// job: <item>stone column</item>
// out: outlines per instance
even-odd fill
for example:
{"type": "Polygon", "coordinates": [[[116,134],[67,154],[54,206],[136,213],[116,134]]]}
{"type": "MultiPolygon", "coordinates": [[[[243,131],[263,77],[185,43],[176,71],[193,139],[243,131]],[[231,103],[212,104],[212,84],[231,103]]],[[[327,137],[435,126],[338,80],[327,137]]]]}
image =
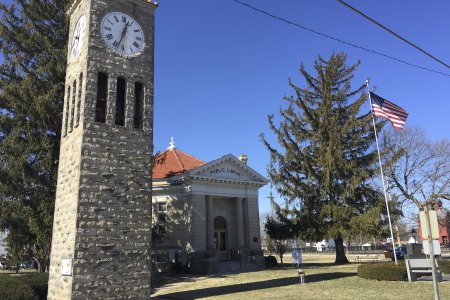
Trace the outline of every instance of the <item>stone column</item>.
{"type": "Polygon", "coordinates": [[[125,109],[124,122],[125,127],[129,129],[133,129],[134,127],[134,117],[135,93],[135,81],[131,78],[126,81],[126,97],[124,105],[125,105],[125,109]]]}
{"type": "Polygon", "coordinates": [[[247,197],[245,203],[244,207],[244,211],[246,218],[246,229],[248,230],[248,234],[246,238],[250,249],[260,250],[261,245],[260,236],[259,214],[258,201],[258,197],[252,196],[254,197],[247,197]],[[252,239],[257,238],[256,242],[252,239]]]}
{"type": "Polygon", "coordinates": [[[65,96],[65,100],[64,98],[65,103],[63,107],[63,111],[62,130],[62,137],[68,136],[67,135],[68,121],[69,111],[69,107],[70,95],[71,87],[69,86],[66,87],[65,96]]]}
{"type": "Polygon", "coordinates": [[[248,249],[251,248],[250,241],[251,237],[250,239],[249,224],[249,215],[248,198],[243,198],[243,215],[246,217],[243,219],[244,227],[244,247],[248,249]]]}
{"type": "Polygon", "coordinates": [[[207,231],[206,229],[207,236],[206,241],[207,239],[207,249],[213,249],[214,247],[214,214],[213,216],[214,201],[212,196],[205,196],[205,199],[207,207],[207,231]]]}
{"type": "Polygon", "coordinates": [[[237,241],[238,241],[237,245],[239,249],[244,247],[245,246],[244,239],[244,229],[243,210],[242,205],[243,199],[241,198],[236,198],[236,209],[237,237],[237,241]]]}
{"type": "Polygon", "coordinates": [[[117,87],[117,78],[116,74],[108,74],[107,92],[106,103],[106,109],[105,122],[109,127],[113,127],[115,122],[115,118],[116,100],[117,95],[116,91],[117,87]]]}
{"type": "Polygon", "coordinates": [[[206,232],[207,226],[206,228],[207,219],[206,217],[207,213],[207,209],[205,206],[205,197],[202,195],[191,195],[191,200],[192,206],[191,210],[192,218],[191,224],[192,232],[192,237],[191,244],[194,251],[203,251],[207,248],[207,244],[206,237],[207,236],[206,232]]]}

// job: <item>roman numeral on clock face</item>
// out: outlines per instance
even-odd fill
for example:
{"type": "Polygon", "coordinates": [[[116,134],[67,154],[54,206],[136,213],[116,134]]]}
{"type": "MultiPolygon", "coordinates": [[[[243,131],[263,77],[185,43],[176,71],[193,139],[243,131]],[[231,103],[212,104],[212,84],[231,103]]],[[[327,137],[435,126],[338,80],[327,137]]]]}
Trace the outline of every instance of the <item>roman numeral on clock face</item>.
{"type": "Polygon", "coordinates": [[[100,29],[103,38],[107,46],[115,53],[128,58],[138,55],[145,50],[145,35],[138,21],[137,21],[131,16],[121,12],[110,12],[103,17],[100,29]]]}

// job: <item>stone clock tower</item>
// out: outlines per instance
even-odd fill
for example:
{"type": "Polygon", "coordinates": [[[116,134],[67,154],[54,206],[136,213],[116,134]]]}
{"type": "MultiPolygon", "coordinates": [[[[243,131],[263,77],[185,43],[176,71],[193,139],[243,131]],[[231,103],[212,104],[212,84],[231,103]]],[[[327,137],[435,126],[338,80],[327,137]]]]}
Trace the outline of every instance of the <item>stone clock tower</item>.
{"type": "Polygon", "coordinates": [[[154,12],[158,4],[148,0],[75,0],[67,15],[70,19],[62,135],[51,254],[48,299],[149,299],[150,293],[151,201],[151,163],[153,119],[154,12]]]}

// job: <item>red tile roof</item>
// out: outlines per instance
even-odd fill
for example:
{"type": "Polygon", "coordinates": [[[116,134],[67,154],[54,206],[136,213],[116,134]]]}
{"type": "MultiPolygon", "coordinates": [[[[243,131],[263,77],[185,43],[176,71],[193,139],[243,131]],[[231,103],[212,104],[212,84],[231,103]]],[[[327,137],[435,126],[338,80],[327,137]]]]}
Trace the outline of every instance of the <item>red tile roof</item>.
{"type": "Polygon", "coordinates": [[[190,155],[176,148],[172,148],[163,152],[159,154],[155,157],[155,163],[153,169],[153,179],[159,179],[166,178],[190,171],[191,170],[206,164],[205,162],[190,155]]]}

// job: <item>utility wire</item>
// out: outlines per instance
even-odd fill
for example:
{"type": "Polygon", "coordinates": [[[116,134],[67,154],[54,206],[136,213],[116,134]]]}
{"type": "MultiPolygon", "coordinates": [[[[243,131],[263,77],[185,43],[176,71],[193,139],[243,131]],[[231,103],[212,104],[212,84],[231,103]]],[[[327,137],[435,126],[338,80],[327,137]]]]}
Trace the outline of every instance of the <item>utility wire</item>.
{"type": "Polygon", "coordinates": [[[373,50],[360,46],[345,41],[306,27],[283,18],[272,14],[266,11],[260,9],[241,1],[237,0],[231,0],[237,3],[247,7],[253,10],[271,17],[278,20],[294,26],[298,27],[302,29],[313,33],[327,38],[341,43],[356,48],[381,56],[385,57],[390,59],[413,67],[431,72],[450,77],[450,74],[424,67],[405,61],[383,53],[373,50]]]}
{"type": "Polygon", "coordinates": [[[411,42],[407,40],[391,30],[381,24],[363,13],[345,2],[341,0],[336,0],[339,2],[365,18],[369,20],[375,24],[393,35],[423,53],[446,67],[450,69],[450,66],[441,60],[432,55],[428,52],[419,47],[411,42]]]}

